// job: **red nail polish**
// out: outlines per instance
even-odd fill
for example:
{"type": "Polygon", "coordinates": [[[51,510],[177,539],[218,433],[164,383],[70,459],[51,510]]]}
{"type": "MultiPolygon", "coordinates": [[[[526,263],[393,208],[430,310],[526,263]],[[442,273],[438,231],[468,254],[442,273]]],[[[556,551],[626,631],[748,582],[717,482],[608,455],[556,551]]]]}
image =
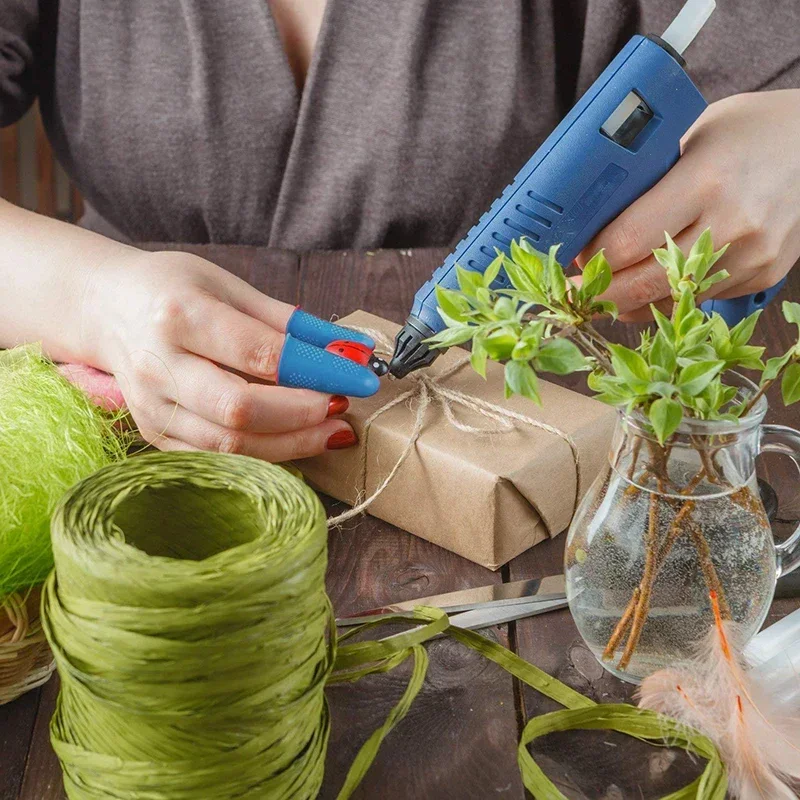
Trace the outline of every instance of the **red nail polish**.
{"type": "Polygon", "coordinates": [[[352,446],[357,443],[357,438],[354,432],[348,429],[349,430],[342,430],[335,433],[328,439],[326,446],[327,450],[333,450],[344,449],[352,446]]]}
{"type": "Polygon", "coordinates": [[[327,416],[330,417],[339,415],[345,413],[349,407],[349,401],[347,397],[340,395],[333,395],[329,400],[327,416]]]}

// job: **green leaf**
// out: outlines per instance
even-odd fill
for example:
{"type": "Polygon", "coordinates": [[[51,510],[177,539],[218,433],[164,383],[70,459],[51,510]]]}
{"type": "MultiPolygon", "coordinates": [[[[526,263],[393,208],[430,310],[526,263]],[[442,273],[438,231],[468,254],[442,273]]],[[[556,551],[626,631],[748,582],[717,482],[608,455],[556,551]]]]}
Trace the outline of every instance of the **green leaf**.
{"type": "Polygon", "coordinates": [[[703,325],[703,321],[705,320],[705,314],[699,309],[695,308],[688,313],[682,320],[678,329],[678,334],[682,337],[686,335],[695,328],[703,325]]]}
{"type": "Polygon", "coordinates": [[[687,289],[682,291],[678,302],[673,310],[672,323],[676,331],[680,332],[682,323],[685,319],[695,308],[695,300],[693,294],[687,289]]]}
{"type": "Polygon", "coordinates": [[[649,382],[649,369],[647,363],[640,354],[621,345],[615,344],[609,345],[612,356],[612,364],[616,374],[624,379],[632,385],[634,385],[638,382],[649,382]]]}
{"type": "Polygon", "coordinates": [[[689,257],[699,256],[708,261],[713,255],[713,242],[710,228],[706,228],[697,239],[690,250],[689,257]]]}
{"type": "Polygon", "coordinates": [[[618,307],[614,302],[606,300],[599,301],[595,301],[590,308],[592,314],[601,314],[610,316],[615,321],[618,317],[618,307]]]}
{"type": "Polygon", "coordinates": [[[610,266],[604,255],[602,249],[587,263],[583,271],[583,278],[582,289],[584,298],[593,298],[604,293],[610,285],[612,280],[612,271],[610,266]]]}
{"type": "MultiPolygon", "coordinates": [[[[683,338],[682,345],[682,349],[688,349],[696,346],[704,342],[709,336],[712,326],[711,320],[689,329],[683,338]]],[[[701,317],[692,317],[693,321],[697,319],[701,319],[701,317]]],[[[688,319],[683,321],[686,325],[688,319]]]]}
{"type": "Polygon", "coordinates": [[[506,272],[513,286],[521,292],[525,299],[536,304],[544,304],[546,300],[541,284],[533,279],[531,273],[520,265],[510,259],[505,259],[503,263],[506,272]]]}
{"type": "Polygon", "coordinates": [[[781,390],[784,404],[788,406],[793,404],[800,400],[800,364],[796,363],[792,363],[786,369],[782,377],[781,390]]]}
{"type": "Polygon", "coordinates": [[[793,354],[792,349],[782,356],[770,358],[766,363],[765,369],[762,375],[762,383],[767,380],[774,380],[780,372],[791,359],[793,354]]]}
{"type": "Polygon", "coordinates": [[[764,365],[760,360],[766,348],[749,345],[742,345],[731,349],[725,358],[726,368],[731,368],[736,366],[756,370],[764,370],[764,365]]]}
{"type": "Polygon", "coordinates": [[[447,328],[424,341],[428,344],[432,344],[437,347],[444,348],[462,344],[470,340],[473,336],[476,329],[475,326],[457,326],[459,327],[447,328]]]}
{"type": "Polygon", "coordinates": [[[435,289],[438,306],[440,312],[444,312],[448,317],[457,322],[464,322],[466,318],[466,314],[470,311],[470,306],[466,298],[457,292],[443,287],[437,284],[435,289]]]}
{"type": "Polygon", "coordinates": [[[511,259],[521,267],[534,283],[541,286],[543,280],[544,270],[544,266],[541,255],[530,246],[528,240],[523,237],[518,241],[512,241],[510,248],[511,259]]]}
{"type": "Polygon", "coordinates": [[[516,317],[516,304],[508,297],[501,296],[496,301],[493,308],[493,312],[500,320],[507,321],[515,321],[516,317]]]}
{"type": "Polygon", "coordinates": [[[536,367],[538,371],[544,371],[559,375],[566,375],[586,368],[587,361],[577,346],[570,340],[563,338],[549,340],[542,348],[536,358],[536,367]]]}
{"type": "Polygon", "coordinates": [[[674,342],[675,338],[675,333],[673,324],[662,312],[657,309],[655,305],[651,305],[650,307],[657,325],[660,330],[670,342],[674,342]]]}
{"type": "Polygon", "coordinates": [[[730,273],[723,269],[711,275],[700,282],[698,288],[700,293],[704,293],[714,285],[730,278],[730,273]]]}
{"type": "Polygon", "coordinates": [[[494,331],[488,335],[484,342],[484,347],[491,359],[498,361],[504,361],[510,358],[514,348],[518,341],[518,337],[505,328],[494,331]]]}
{"type": "Polygon", "coordinates": [[[759,309],[735,325],[730,331],[730,340],[733,347],[745,345],[749,342],[754,332],[755,328],[763,309],[759,309]]]}
{"type": "Polygon", "coordinates": [[[668,280],[671,288],[675,289],[681,277],[680,268],[666,249],[659,248],[652,251],[656,259],[666,270],[668,280]]]}
{"type": "Polygon", "coordinates": [[[652,344],[649,355],[651,364],[656,365],[663,368],[671,375],[677,367],[677,359],[675,349],[662,330],[658,330],[652,344]]]}
{"type": "Polygon", "coordinates": [[[682,369],[678,379],[677,384],[682,394],[693,396],[700,394],[708,385],[721,371],[725,365],[723,361],[705,361],[693,363],[682,369]]]}
{"type": "Polygon", "coordinates": [[[693,362],[702,361],[710,361],[723,360],[718,358],[714,348],[704,343],[687,349],[681,348],[678,358],[678,362],[679,366],[686,366],[693,362]]]}
{"type": "Polygon", "coordinates": [[[800,325],[800,304],[795,302],[783,301],[782,308],[783,314],[787,322],[798,325],[800,325]]]}
{"type": "Polygon", "coordinates": [[[469,270],[465,269],[456,263],[456,272],[459,285],[462,293],[468,297],[475,297],[478,289],[483,288],[483,276],[479,273],[473,270],[469,270]]]}
{"type": "Polygon", "coordinates": [[[501,252],[488,266],[483,275],[483,285],[488,288],[494,283],[502,267],[504,259],[504,256],[501,252]]]}
{"type": "Polygon", "coordinates": [[[488,357],[484,344],[485,340],[485,334],[479,332],[475,337],[473,341],[472,350],[470,359],[471,365],[475,372],[486,379],[486,369],[488,357]]]}
{"type": "Polygon", "coordinates": [[[615,405],[619,405],[629,402],[635,395],[621,379],[603,373],[595,372],[588,375],[587,382],[592,391],[605,396],[603,401],[615,405]]]}
{"type": "Polygon", "coordinates": [[[547,270],[548,284],[551,296],[558,304],[562,301],[566,295],[567,289],[567,284],[563,269],[555,257],[560,246],[554,245],[550,250],[547,263],[547,270]]]}
{"type": "Polygon", "coordinates": [[[655,381],[647,385],[647,395],[659,395],[665,397],[671,397],[676,393],[677,389],[671,382],[665,381],[655,381]]]}
{"type": "Polygon", "coordinates": [[[682,419],[682,409],[679,403],[666,397],[663,397],[656,400],[651,404],[648,416],[654,431],[661,445],[676,431],[680,424],[682,419]]]}
{"type": "Polygon", "coordinates": [[[682,251],[667,232],[665,230],[665,239],[667,246],[667,251],[674,264],[676,264],[682,277],[686,275],[684,268],[686,262],[686,258],[682,251]]]}
{"type": "Polygon", "coordinates": [[[693,277],[698,283],[702,276],[698,274],[698,271],[702,271],[706,269],[705,260],[703,255],[694,253],[696,254],[690,254],[685,263],[683,271],[684,278],[693,277]]]}
{"type": "Polygon", "coordinates": [[[511,361],[506,364],[505,369],[506,397],[511,395],[508,393],[518,394],[528,398],[541,405],[541,400],[538,393],[538,382],[536,374],[528,362],[515,361],[511,361]]]}

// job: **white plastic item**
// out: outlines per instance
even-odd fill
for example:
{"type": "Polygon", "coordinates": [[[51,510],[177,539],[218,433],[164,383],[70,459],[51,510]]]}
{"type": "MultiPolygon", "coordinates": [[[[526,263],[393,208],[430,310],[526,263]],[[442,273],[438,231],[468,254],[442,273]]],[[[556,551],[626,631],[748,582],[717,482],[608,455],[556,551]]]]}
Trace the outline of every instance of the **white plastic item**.
{"type": "Polygon", "coordinates": [[[788,650],[800,642],[800,609],[797,609],[777,622],[758,633],[749,643],[744,650],[744,654],[749,663],[755,666],[761,665],[777,656],[783,651],[788,650]]]}
{"type": "Polygon", "coordinates": [[[794,707],[800,705],[800,638],[795,643],[772,658],[750,670],[751,676],[770,692],[773,697],[780,699],[781,703],[790,705],[794,707]]]}
{"type": "Polygon", "coordinates": [[[704,26],[716,7],[716,0],[688,0],[661,38],[671,46],[681,55],[704,26]]]}

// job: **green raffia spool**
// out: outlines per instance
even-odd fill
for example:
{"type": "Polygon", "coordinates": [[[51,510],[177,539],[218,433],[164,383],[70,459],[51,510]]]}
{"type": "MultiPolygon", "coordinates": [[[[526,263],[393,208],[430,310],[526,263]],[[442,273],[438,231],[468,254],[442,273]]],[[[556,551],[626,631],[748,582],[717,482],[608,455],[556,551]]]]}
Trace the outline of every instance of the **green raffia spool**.
{"type": "Polygon", "coordinates": [[[331,610],[324,588],[327,536],[324,512],[314,492],[282,468],[246,458],[220,455],[153,453],[98,472],[70,491],[56,510],[51,527],[56,571],[47,581],[43,603],[45,628],[61,674],[62,688],[50,733],[62,766],[69,800],[145,799],[152,800],[311,798],[320,787],[329,726],[323,688],[332,666],[331,610]]]}
{"type": "Polygon", "coordinates": [[[724,800],[727,784],[726,772],[710,740],[654,713],[626,705],[599,705],[478,633],[451,628],[443,611],[426,607],[396,619],[413,627],[376,641],[347,641],[376,626],[369,622],[336,639],[330,603],[324,591],[327,535],[323,509],[312,491],[284,469],[245,457],[198,453],[154,453],[108,467],[81,482],[61,502],[51,523],[56,570],[44,585],[43,625],[56,657],[62,686],[50,736],[62,766],[69,800],[299,800],[315,797],[321,785],[329,725],[324,686],[387,671],[409,658],[414,661],[407,689],[384,723],[368,737],[352,765],[338,798],[348,799],[371,764],[384,737],[404,717],[424,681],[428,659],[422,643],[443,633],[484,655],[522,681],[565,707],[527,722],[517,755],[524,785],[538,800],[567,800],[533,760],[526,744],[546,733],[581,728],[614,730],[661,745],[666,740],[708,760],[703,775],[668,800],[724,800]]]}

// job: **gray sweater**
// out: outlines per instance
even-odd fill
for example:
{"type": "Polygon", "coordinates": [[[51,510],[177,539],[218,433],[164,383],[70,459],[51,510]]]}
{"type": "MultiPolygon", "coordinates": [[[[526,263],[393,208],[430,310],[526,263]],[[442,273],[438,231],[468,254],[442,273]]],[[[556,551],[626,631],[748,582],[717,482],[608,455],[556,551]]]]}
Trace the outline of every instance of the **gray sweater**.
{"type": "MultiPolygon", "coordinates": [[[[56,153],[92,207],[123,236],[135,240],[254,243],[290,248],[364,248],[452,244],[471,226],[634,31],[661,33],[684,0],[329,0],[304,90],[298,92],[266,0],[0,0],[0,126],[15,122],[38,95],[46,127],[56,153]]],[[[742,91],[800,86],[800,0],[724,0],[687,56],[691,74],[709,101],[742,91]]],[[[104,230],[105,224],[93,213],[86,224],[104,230]]]]}

